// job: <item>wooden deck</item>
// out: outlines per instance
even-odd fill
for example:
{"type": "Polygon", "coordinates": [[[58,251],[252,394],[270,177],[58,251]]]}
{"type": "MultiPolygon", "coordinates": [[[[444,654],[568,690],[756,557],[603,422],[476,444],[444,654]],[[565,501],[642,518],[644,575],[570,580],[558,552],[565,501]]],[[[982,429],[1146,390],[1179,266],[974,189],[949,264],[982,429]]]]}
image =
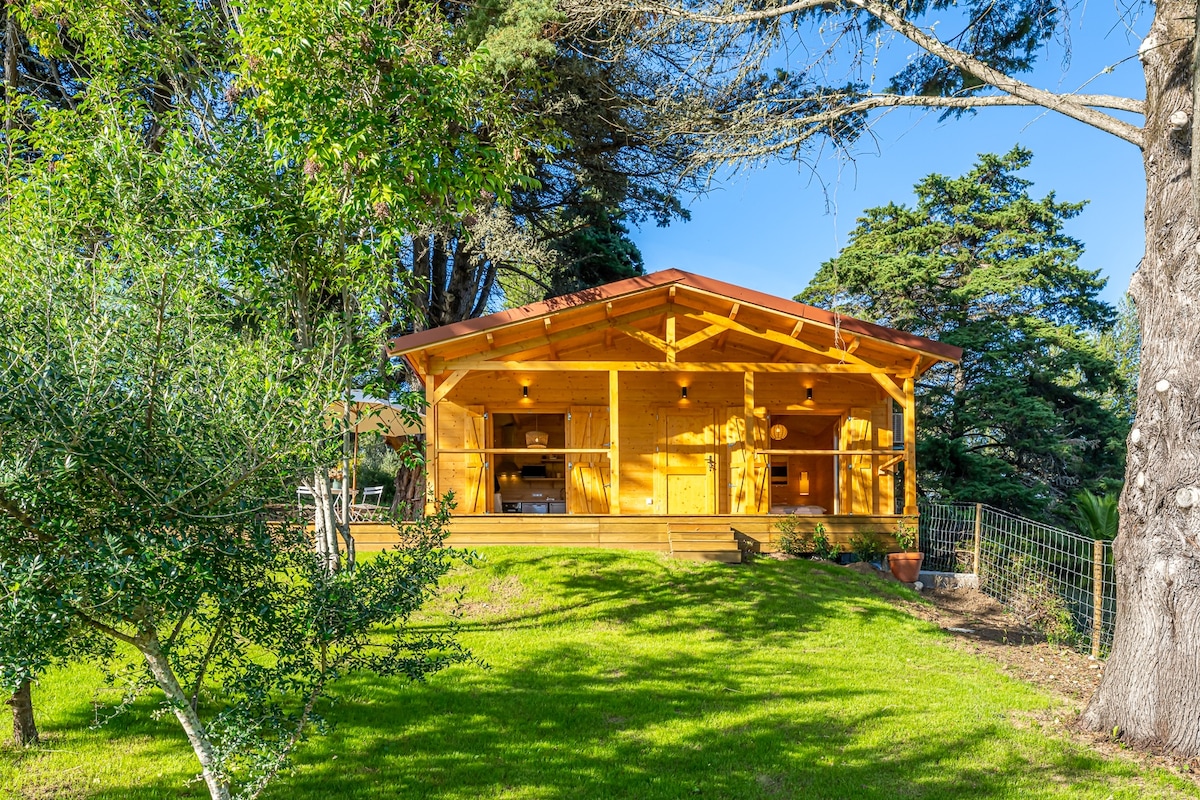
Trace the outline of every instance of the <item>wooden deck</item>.
{"type": "MultiPolygon", "coordinates": [[[[770,552],[775,551],[776,524],[783,515],[727,515],[693,516],[643,515],[634,516],[589,515],[495,514],[452,517],[447,543],[453,546],[471,548],[499,545],[571,546],[671,552],[678,557],[704,560],[739,561],[741,551],[770,552]]],[[[899,515],[815,515],[802,517],[806,529],[810,531],[818,522],[824,524],[831,541],[848,551],[850,538],[860,530],[888,535],[895,530],[899,515]]],[[[352,529],[359,551],[380,550],[397,542],[398,532],[392,525],[373,523],[352,523],[352,529]]]]}

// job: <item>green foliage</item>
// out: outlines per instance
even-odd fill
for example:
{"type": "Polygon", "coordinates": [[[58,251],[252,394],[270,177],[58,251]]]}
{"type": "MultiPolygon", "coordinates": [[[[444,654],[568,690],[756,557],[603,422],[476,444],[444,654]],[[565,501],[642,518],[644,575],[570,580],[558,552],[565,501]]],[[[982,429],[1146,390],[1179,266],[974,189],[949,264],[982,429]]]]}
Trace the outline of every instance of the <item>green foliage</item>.
{"type": "Polygon", "coordinates": [[[1111,330],[1101,333],[1098,338],[1098,346],[1105,356],[1115,364],[1117,382],[1105,398],[1106,403],[1123,421],[1125,425],[1131,427],[1136,415],[1138,378],[1140,367],[1141,338],[1136,309],[1130,296],[1126,293],[1118,303],[1116,323],[1111,330]]]}
{"type": "Polygon", "coordinates": [[[1028,625],[1042,632],[1051,644],[1066,647],[1076,647],[1080,636],[1067,601],[1054,587],[1049,577],[1032,568],[1031,559],[1024,555],[1016,555],[1011,558],[1011,571],[1016,582],[1008,602],[1009,607],[1028,625]]]}
{"type": "Polygon", "coordinates": [[[865,563],[878,562],[884,557],[885,553],[884,547],[878,536],[871,532],[859,531],[852,536],[849,542],[850,552],[860,561],[865,563]]]}
{"type": "Polygon", "coordinates": [[[481,198],[506,197],[514,181],[521,181],[529,130],[520,126],[503,85],[461,38],[448,35],[447,21],[435,5],[419,4],[400,10],[360,0],[282,1],[246,9],[240,16],[244,68],[238,84],[246,108],[261,122],[268,148],[278,153],[279,164],[303,167],[307,204],[331,218],[346,215],[374,226],[378,236],[390,230],[401,232],[474,209],[481,198]]]}
{"type": "Polygon", "coordinates": [[[1085,490],[1075,498],[1075,512],[1072,518],[1081,534],[1094,540],[1099,539],[1111,541],[1116,538],[1119,528],[1118,496],[1114,493],[1099,496],[1085,490]]]}
{"type": "Polygon", "coordinates": [[[897,521],[895,530],[893,535],[899,547],[905,552],[910,552],[916,547],[917,541],[917,530],[911,519],[906,518],[902,518],[897,521]]]}
{"type": "Polygon", "coordinates": [[[790,513],[775,523],[775,527],[778,532],[775,542],[779,550],[790,555],[812,554],[815,558],[832,561],[837,559],[841,551],[839,545],[830,541],[824,524],[817,522],[811,534],[802,530],[804,523],[803,519],[794,513],[790,513]]]}
{"type": "Polygon", "coordinates": [[[1097,298],[1104,279],[1077,266],[1083,245],[1063,233],[1063,225],[1082,210],[1082,203],[1060,203],[1051,195],[1038,201],[1029,194],[1030,183],[1017,175],[1033,156],[1017,147],[1005,156],[983,155],[971,172],[957,179],[933,174],[916,185],[916,207],[893,205],[867,210],[850,237],[850,243],[837,258],[823,265],[800,299],[963,347],[963,363],[934,366],[919,389],[920,437],[918,479],[923,492],[944,501],[984,502],[1029,516],[1045,518],[1079,488],[1104,489],[1121,479],[1125,424],[1106,407],[1103,397],[1117,382],[1115,367],[1090,334],[1110,328],[1114,310],[1097,298]]]}
{"type": "Polygon", "coordinates": [[[643,274],[644,266],[642,255],[636,244],[629,237],[629,230],[621,221],[619,212],[589,204],[569,208],[562,216],[560,225],[565,232],[549,243],[559,255],[559,265],[549,276],[552,292],[555,296],[643,274]]]}
{"type": "Polygon", "coordinates": [[[836,543],[831,542],[827,533],[824,523],[817,523],[814,528],[814,532],[812,536],[812,546],[814,555],[820,559],[832,561],[837,559],[841,551],[840,545],[836,543]]]}
{"type": "Polygon", "coordinates": [[[811,552],[811,545],[810,538],[801,532],[801,522],[797,514],[790,513],[775,523],[775,527],[778,532],[775,541],[779,550],[790,555],[798,555],[805,552],[811,552]]]}
{"type": "MultiPolygon", "coordinates": [[[[392,131],[362,105],[305,109],[305,103],[328,103],[332,71],[362,90],[363,53],[333,46],[308,63],[254,54],[269,37],[248,18],[245,58],[258,83],[234,82],[219,115],[198,99],[229,84],[230,30],[190,21],[191,6],[156,16],[141,39],[105,9],[71,27],[90,80],[86,94],[63,106],[29,101],[20,125],[5,130],[5,212],[0,237],[0,361],[6,368],[0,395],[0,679],[8,689],[66,657],[136,658],[134,688],[154,688],[188,734],[212,797],[227,797],[233,784],[254,797],[283,766],[290,750],[312,730],[315,703],[334,681],[360,670],[415,679],[468,657],[447,630],[415,632],[407,624],[457,558],[442,546],[444,514],[407,528],[402,548],[360,570],[333,572],[314,557],[310,536],[292,521],[267,518],[293,506],[297,481],[336,459],[341,437],[326,427],[325,405],[352,381],[367,380],[378,368],[382,283],[395,256],[395,223],[435,217],[461,198],[505,185],[519,156],[464,135],[419,154],[413,192],[391,192],[411,129],[392,131]],[[187,29],[173,42],[183,49],[194,28],[220,40],[171,62],[171,25],[187,29]],[[155,92],[114,90],[152,67],[169,72],[155,92]],[[262,126],[246,124],[235,105],[240,90],[262,126]]],[[[482,86],[470,68],[427,57],[438,32],[417,27],[414,51],[425,52],[381,84],[379,102],[398,101],[404,79],[412,92],[431,91],[423,115],[443,110],[475,129],[463,88],[482,86]]],[[[347,8],[270,6],[251,12],[278,16],[277,43],[308,23],[330,35],[378,36],[382,50],[402,48],[400,19],[343,22],[347,8]],[[304,13],[331,15],[327,20],[298,20],[304,13]]],[[[57,23],[68,26],[82,10],[68,5],[57,23]]]]}
{"type": "Polygon", "coordinates": [[[542,61],[553,58],[556,53],[555,43],[546,35],[551,30],[557,30],[565,18],[555,3],[548,0],[485,0],[471,6],[467,14],[464,28],[468,43],[480,48],[480,58],[498,73],[536,73],[542,61]]]}

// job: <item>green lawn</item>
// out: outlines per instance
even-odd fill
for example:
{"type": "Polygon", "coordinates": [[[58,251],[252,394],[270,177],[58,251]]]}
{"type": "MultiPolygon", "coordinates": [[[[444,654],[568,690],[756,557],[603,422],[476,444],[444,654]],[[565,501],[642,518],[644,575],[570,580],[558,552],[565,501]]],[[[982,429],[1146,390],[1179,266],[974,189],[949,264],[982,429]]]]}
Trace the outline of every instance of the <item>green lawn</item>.
{"type": "MultiPolygon", "coordinates": [[[[904,591],[830,565],[762,560],[740,566],[675,562],[653,553],[524,548],[486,551],[486,563],[453,576],[467,588],[462,637],[490,667],[458,666],[421,685],[363,678],[342,685],[331,716],[337,727],[303,746],[294,772],[281,778],[265,796],[282,800],[329,798],[765,798],[818,797],[885,798],[1198,797],[1197,787],[1168,774],[1102,758],[1041,727],[1049,712],[1070,712],[1034,688],[1005,677],[993,664],[947,646],[945,634],[889,605],[884,595],[904,591]]],[[[17,797],[173,798],[206,796],[189,778],[195,771],[190,753],[172,718],[151,719],[148,703],[105,727],[90,731],[94,699],[107,699],[93,670],[79,668],[53,674],[34,690],[47,746],[26,756],[0,750],[0,784],[17,797]]]]}

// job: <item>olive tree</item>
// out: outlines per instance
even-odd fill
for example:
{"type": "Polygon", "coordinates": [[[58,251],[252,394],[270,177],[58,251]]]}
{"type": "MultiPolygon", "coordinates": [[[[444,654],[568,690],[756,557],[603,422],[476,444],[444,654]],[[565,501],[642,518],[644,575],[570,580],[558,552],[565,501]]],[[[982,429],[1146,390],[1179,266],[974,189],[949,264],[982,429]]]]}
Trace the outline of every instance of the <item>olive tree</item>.
{"type": "Polygon", "coordinates": [[[14,690],[74,647],[134,661],[187,735],[212,798],[257,795],[311,727],[329,683],[356,669],[416,678],[468,656],[451,637],[413,633],[406,621],[434,591],[456,556],[441,545],[444,518],[436,516],[408,530],[401,546],[350,572],[332,572],[313,551],[304,528],[264,501],[293,496],[295,481],[312,464],[330,460],[339,438],[325,425],[324,402],[343,380],[340,319],[318,327],[306,348],[298,345],[288,315],[250,292],[226,261],[236,232],[217,174],[229,165],[181,135],[166,136],[152,151],[126,123],[140,105],[98,93],[73,111],[48,113],[38,128],[11,141],[30,158],[11,160],[6,169],[6,218],[0,234],[0,355],[6,379],[0,389],[0,678],[14,690]]]}
{"type": "MultiPolygon", "coordinates": [[[[265,4],[247,12],[198,2],[155,14],[67,2],[52,16],[9,5],[6,59],[16,43],[48,53],[73,75],[52,99],[28,90],[22,72],[6,83],[0,275],[0,605],[0,680],[28,710],[28,682],[53,661],[87,651],[139,663],[140,686],[157,691],[186,733],[212,798],[258,795],[310,730],[329,683],[357,669],[414,679],[468,656],[449,635],[415,633],[407,624],[456,559],[442,544],[445,517],[438,513],[405,530],[395,549],[347,571],[326,524],[314,552],[308,532],[290,515],[297,483],[340,459],[344,432],[325,413],[330,401],[370,380],[383,347],[382,287],[404,231],[420,220],[469,206],[482,191],[501,196],[519,172],[520,156],[503,136],[479,137],[476,120],[505,113],[501,92],[437,21],[436,9],[354,2],[265,4]]],[[[490,126],[520,138],[520,125],[499,118],[490,126]]]]}

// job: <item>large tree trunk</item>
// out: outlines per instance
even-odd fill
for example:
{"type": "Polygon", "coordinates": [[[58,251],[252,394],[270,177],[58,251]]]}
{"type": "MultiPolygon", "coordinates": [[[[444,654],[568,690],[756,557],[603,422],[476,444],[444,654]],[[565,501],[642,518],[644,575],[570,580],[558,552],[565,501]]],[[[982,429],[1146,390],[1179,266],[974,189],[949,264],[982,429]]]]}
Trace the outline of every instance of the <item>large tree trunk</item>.
{"type": "Polygon", "coordinates": [[[391,508],[392,513],[400,514],[403,519],[410,520],[418,519],[423,510],[425,495],[425,476],[423,467],[401,467],[397,472],[394,478],[394,495],[391,508]]]}
{"type": "Polygon", "coordinates": [[[1141,324],[1142,352],[1136,421],[1129,439],[1126,481],[1120,504],[1120,533],[1115,542],[1117,610],[1115,642],[1100,684],[1081,720],[1086,727],[1102,732],[1117,731],[1125,740],[1141,745],[1156,745],[1190,756],[1200,755],[1200,488],[1200,375],[1200,230],[1190,166],[1192,129],[1172,130],[1168,119],[1177,112],[1187,112],[1192,125],[1193,38],[1196,6],[1175,1],[1158,3],[1151,31],[1141,49],[1147,85],[1144,161],[1147,181],[1146,255],[1130,286],[1141,324]]]}
{"type": "Polygon", "coordinates": [[[29,746],[37,743],[39,736],[36,726],[32,701],[30,681],[25,680],[8,701],[13,711],[13,741],[18,746],[29,746]]]}

